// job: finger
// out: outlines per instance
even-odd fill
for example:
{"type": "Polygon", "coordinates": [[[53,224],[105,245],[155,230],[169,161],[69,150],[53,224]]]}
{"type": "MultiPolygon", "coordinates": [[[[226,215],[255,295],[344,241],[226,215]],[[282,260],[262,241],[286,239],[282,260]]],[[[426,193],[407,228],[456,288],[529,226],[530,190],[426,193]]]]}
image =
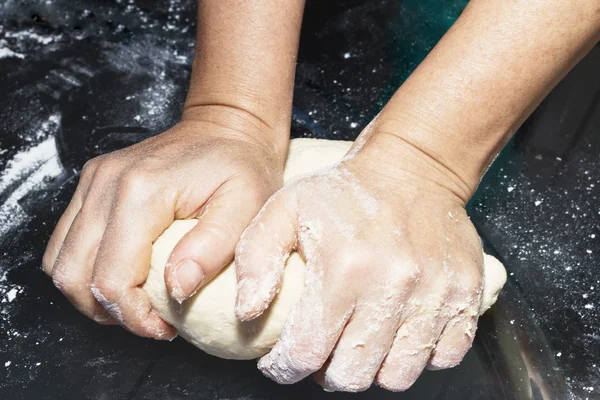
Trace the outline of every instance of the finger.
{"type": "Polygon", "coordinates": [[[392,344],[395,334],[399,327],[403,309],[403,300],[396,291],[387,296],[380,296],[384,299],[376,304],[364,304],[356,309],[350,321],[344,330],[333,352],[329,363],[326,367],[321,380],[321,384],[325,390],[332,391],[358,392],[368,389],[371,385],[384,359],[392,344]],[[381,310],[385,310],[385,315],[381,315],[381,310]]]}
{"type": "Polygon", "coordinates": [[[171,297],[180,303],[191,296],[205,283],[209,281],[225,267],[233,259],[235,248],[243,231],[247,227],[262,205],[258,199],[254,200],[238,196],[240,191],[237,186],[224,184],[207,205],[197,225],[180,240],[173,251],[165,269],[165,281],[171,297]]]}
{"type": "Polygon", "coordinates": [[[377,375],[376,380],[377,385],[391,391],[404,391],[411,387],[425,368],[438,338],[447,320],[441,319],[434,305],[433,310],[427,307],[409,316],[401,326],[397,333],[390,351],[386,357],[377,375]]]}
{"type": "Polygon", "coordinates": [[[140,180],[139,176],[124,179],[122,192],[111,213],[110,220],[102,239],[95,264],[91,287],[92,294],[110,314],[130,331],[138,335],[158,339],[173,339],[176,335],[175,329],[163,320],[153,311],[150,299],[146,292],[140,287],[146,280],[149,270],[152,244],[156,239],[173,220],[173,214],[165,211],[169,208],[151,192],[149,180],[140,180]]]}
{"type": "Polygon", "coordinates": [[[353,312],[353,305],[348,297],[335,297],[328,295],[324,296],[324,291],[321,282],[310,276],[313,272],[307,271],[307,282],[313,282],[313,284],[306,287],[301,299],[289,315],[283,328],[280,340],[269,353],[259,360],[258,367],[264,375],[281,384],[289,384],[297,382],[320,369],[328,358],[346,324],[353,312]]]}
{"type": "Polygon", "coordinates": [[[80,180],[70,201],[67,207],[61,216],[50,238],[42,259],[42,267],[45,273],[50,276],[66,237],[72,224],[80,210],[86,197],[92,181],[93,176],[96,170],[96,163],[87,162],[82,171],[80,180]]]}
{"type": "Polygon", "coordinates": [[[428,370],[436,370],[452,368],[458,365],[471,347],[477,327],[478,317],[476,312],[470,312],[466,313],[462,313],[450,320],[444,329],[432,353],[427,366],[428,370]]]}
{"type": "Polygon", "coordinates": [[[452,290],[449,297],[449,320],[442,332],[431,355],[427,368],[433,370],[452,368],[458,365],[472,345],[477,327],[477,322],[482,301],[483,283],[483,261],[478,265],[474,265],[466,268],[465,272],[455,277],[452,290]]]}
{"type": "Polygon", "coordinates": [[[90,284],[98,247],[106,225],[106,219],[102,212],[102,207],[89,200],[81,209],[75,218],[67,234],[51,274],[55,285],[80,312],[99,323],[106,324],[112,324],[116,323],[96,300],[90,291],[90,284]]]}
{"type": "Polygon", "coordinates": [[[286,190],[281,190],[270,198],[243,234],[236,248],[235,258],[238,289],[235,309],[236,317],[242,321],[253,320],[265,311],[280,289],[285,263],[296,242],[296,234],[297,218],[294,211],[293,200],[286,190]]]}

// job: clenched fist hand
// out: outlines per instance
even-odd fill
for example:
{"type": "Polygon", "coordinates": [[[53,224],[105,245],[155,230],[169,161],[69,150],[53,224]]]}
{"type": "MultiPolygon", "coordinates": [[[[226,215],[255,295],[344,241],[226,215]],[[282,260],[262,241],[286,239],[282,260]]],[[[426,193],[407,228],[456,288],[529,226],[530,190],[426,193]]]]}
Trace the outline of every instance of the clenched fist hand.
{"type": "Polygon", "coordinates": [[[267,199],[282,183],[282,173],[286,149],[274,146],[273,133],[257,119],[239,110],[220,106],[211,106],[195,111],[193,119],[186,119],[168,131],[130,147],[92,159],[84,167],[79,184],[69,205],[57,225],[48,245],[43,261],[44,271],[52,277],[55,284],[81,312],[100,323],[119,323],[137,335],[169,340],[176,335],[176,331],[153,311],[148,296],[139,286],[144,283],[148,274],[152,243],[175,219],[198,218],[201,222],[181,240],[171,255],[165,277],[171,296],[181,303],[231,261],[240,235],[267,199]]]}

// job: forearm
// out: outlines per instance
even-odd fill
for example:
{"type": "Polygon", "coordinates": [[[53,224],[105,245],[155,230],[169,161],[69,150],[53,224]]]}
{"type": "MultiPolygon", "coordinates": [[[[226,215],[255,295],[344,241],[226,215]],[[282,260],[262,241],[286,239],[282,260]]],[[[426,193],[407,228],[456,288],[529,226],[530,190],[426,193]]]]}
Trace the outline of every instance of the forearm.
{"type": "Polygon", "coordinates": [[[226,106],[236,114],[233,118],[250,119],[253,124],[264,127],[266,132],[275,133],[275,142],[285,147],[289,138],[294,74],[304,0],[199,0],[196,50],[191,81],[183,117],[194,118],[197,109],[226,106]]]}
{"type": "Polygon", "coordinates": [[[456,190],[465,200],[473,194],[481,177],[493,159],[510,137],[560,79],[600,40],[600,5],[598,1],[542,0],[513,1],[497,0],[473,0],[455,24],[393,97],[379,118],[380,130],[393,135],[436,160],[458,182],[456,190]]]}

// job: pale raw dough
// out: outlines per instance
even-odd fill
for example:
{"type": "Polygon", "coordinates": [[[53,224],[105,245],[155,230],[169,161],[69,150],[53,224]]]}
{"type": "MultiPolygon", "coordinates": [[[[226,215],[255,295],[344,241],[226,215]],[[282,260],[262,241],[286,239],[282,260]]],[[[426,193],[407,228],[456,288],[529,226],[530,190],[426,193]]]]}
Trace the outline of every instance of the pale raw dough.
{"type": "MultiPolygon", "coordinates": [[[[181,305],[169,298],[164,281],[164,268],[170,253],[181,237],[196,225],[197,220],[181,220],[175,222],[158,238],[153,247],[150,273],[144,287],[151,297],[153,306],[160,316],[177,328],[179,335],[207,353],[223,358],[232,359],[254,359],[267,353],[274,345],[279,338],[285,320],[292,307],[299,299],[304,286],[304,262],[297,253],[292,253],[287,262],[281,291],[266,312],[256,320],[242,323],[236,319],[234,312],[237,285],[234,264],[230,264],[221,273],[205,286],[193,297],[181,305]]],[[[331,164],[342,158],[351,146],[352,142],[311,139],[293,139],[291,143],[284,175],[286,185],[295,178],[331,164]]],[[[494,303],[499,292],[506,280],[506,273],[502,264],[493,257],[486,255],[484,268],[485,284],[481,314],[494,303]]]]}

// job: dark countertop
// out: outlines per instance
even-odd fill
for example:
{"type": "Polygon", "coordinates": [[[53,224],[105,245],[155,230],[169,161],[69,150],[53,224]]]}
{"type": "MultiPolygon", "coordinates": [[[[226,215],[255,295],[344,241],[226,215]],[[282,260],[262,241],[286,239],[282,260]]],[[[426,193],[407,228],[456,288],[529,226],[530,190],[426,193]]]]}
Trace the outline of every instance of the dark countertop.
{"type": "MultiPolygon", "coordinates": [[[[194,0],[42,0],[20,1],[6,0],[0,9],[0,255],[0,399],[88,398],[93,399],[197,398],[226,399],[314,398],[525,399],[600,398],[600,280],[598,272],[600,257],[600,73],[600,48],[596,48],[547,98],[494,163],[468,209],[489,251],[500,257],[511,274],[497,305],[481,319],[476,343],[460,366],[450,371],[426,372],[412,389],[402,395],[373,388],[362,394],[327,394],[308,379],[294,386],[279,386],[262,377],[253,362],[225,361],[204,354],[180,339],[168,344],[135,337],[117,327],[102,327],[82,317],[51,284],[40,268],[41,255],[53,227],[72,194],[83,162],[93,156],[122,147],[164,130],[177,120],[185,95],[193,50],[194,0]]],[[[336,2],[309,2],[306,14],[295,89],[293,135],[352,140],[456,18],[466,1],[434,0],[419,1],[347,0],[336,2]]]]}

